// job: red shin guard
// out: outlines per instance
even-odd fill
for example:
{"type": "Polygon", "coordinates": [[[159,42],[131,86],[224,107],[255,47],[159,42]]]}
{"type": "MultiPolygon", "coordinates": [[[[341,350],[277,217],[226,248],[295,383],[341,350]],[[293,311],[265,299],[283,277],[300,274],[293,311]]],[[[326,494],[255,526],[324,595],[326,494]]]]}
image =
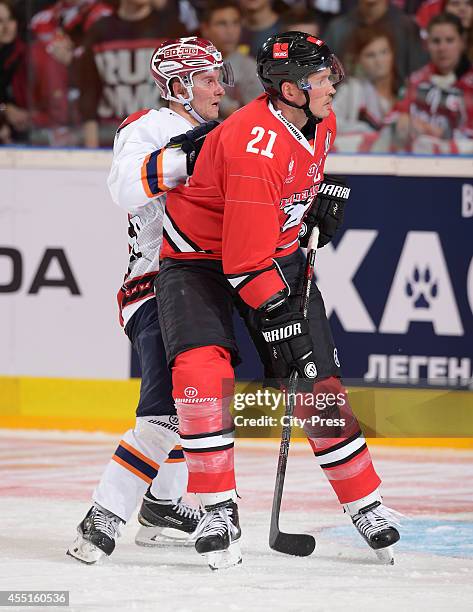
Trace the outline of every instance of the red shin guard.
{"type": "Polygon", "coordinates": [[[295,415],[305,420],[304,429],[317,461],[323,470],[341,503],[348,503],[367,495],[377,488],[381,481],[374,469],[366,442],[358,422],[349,404],[346,391],[337,377],[331,377],[314,384],[313,394],[304,394],[297,400],[295,415]]]}
{"type": "Polygon", "coordinates": [[[229,350],[216,346],[208,346],[189,350],[180,354],[175,360],[173,368],[173,394],[179,419],[179,425],[183,448],[189,472],[188,491],[195,493],[211,493],[235,489],[233,437],[233,422],[229,409],[234,389],[234,376],[229,350]]]}

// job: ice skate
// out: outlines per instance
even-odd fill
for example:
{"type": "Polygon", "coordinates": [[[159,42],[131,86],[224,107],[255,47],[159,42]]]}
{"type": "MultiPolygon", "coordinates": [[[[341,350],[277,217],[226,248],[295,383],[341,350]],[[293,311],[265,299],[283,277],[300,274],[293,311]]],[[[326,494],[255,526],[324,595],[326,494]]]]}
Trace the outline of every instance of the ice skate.
{"type": "Polygon", "coordinates": [[[115,539],[120,536],[119,528],[123,522],[120,518],[111,512],[97,505],[93,505],[89,510],[86,516],[77,528],[78,536],[68,550],[66,554],[73,557],[82,562],[88,564],[94,564],[100,559],[105,556],[110,556],[115,547],[115,539]]]}
{"type": "Polygon", "coordinates": [[[207,559],[210,569],[215,570],[225,568],[240,564],[242,560],[239,541],[241,536],[237,505],[232,499],[221,503],[205,506],[206,512],[200,522],[194,535],[196,539],[195,544],[196,551],[207,559]]]}
{"type": "Polygon", "coordinates": [[[363,501],[367,501],[368,498],[344,505],[345,510],[349,512],[353,523],[359,533],[373,550],[380,561],[384,564],[394,564],[393,545],[401,538],[396,526],[400,526],[399,518],[403,515],[383,505],[379,497],[370,503],[363,505],[363,501]]]}
{"type": "Polygon", "coordinates": [[[189,545],[194,543],[193,533],[197,527],[203,514],[201,510],[190,506],[183,502],[181,498],[176,501],[170,500],[157,500],[148,489],[138,515],[138,520],[141,525],[135,537],[135,544],[142,546],[158,546],[168,544],[189,545]]]}

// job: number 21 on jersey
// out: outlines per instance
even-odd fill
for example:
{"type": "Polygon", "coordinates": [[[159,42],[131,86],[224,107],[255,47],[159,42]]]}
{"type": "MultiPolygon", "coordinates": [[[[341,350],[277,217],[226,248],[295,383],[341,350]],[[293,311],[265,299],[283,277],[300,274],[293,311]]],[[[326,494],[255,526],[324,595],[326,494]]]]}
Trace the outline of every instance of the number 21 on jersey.
{"type": "Polygon", "coordinates": [[[255,137],[249,141],[246,148],[246,152],[260,154],[269,158],[273,158],[274,154],[272,151],[277,134],[277,133],[271,130],[268,130],[268,136],[266,139],[266,130],[260,126],[255,126],[250,133],[255,136],[255,137]],[[254,146],[259,143],[261,143],[259,147],[254,146]],[[264,145],[267,145],[263,148],[259,148],[264,145]]]}

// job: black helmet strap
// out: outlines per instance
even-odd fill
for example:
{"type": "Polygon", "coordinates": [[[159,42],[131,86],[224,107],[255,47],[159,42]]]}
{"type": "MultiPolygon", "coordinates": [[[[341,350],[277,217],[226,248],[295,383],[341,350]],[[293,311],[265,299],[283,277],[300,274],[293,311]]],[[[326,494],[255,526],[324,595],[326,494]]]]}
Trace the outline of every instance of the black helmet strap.
{"type": "Polygon", "coordinates": [[[282,93],[278,94],[279,99],[288,105],[299,110],[303,110],[306,116],[309,120],[313,120],[316,124],[321,122],[323,118],[316,117],[311,111],[309,106],[310,102],[309,93],[305,90],[301,90],[304,94],[306,102],[301,106],[295,104],[289,101],[284,97],[282,93]]]}

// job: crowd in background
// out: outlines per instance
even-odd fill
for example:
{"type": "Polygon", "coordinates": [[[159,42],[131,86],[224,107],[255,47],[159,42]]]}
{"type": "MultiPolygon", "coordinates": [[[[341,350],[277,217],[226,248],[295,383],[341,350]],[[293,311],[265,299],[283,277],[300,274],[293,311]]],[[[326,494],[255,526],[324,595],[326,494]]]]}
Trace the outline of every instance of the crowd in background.
{"type": "Polygon", "coordinates": [[[165,38],[199,34],[211,40],[234,69],[235,83],[222,102],[222,117],[226,117],[261,93],[254,60],[258,48],[272,33],[298,29],[324,39],[343,62],[348,77],[338,88],[334,102],[338,125],[337,152],[402,152],[456,154],[473,154],[473,0],[125,0],[0,0],[0,144],[27,144],[38,146],[110,147],[118,124],[128,115],[143,108],[157,108],[162,104],[148,68],[153,49],[165,38]]]}

